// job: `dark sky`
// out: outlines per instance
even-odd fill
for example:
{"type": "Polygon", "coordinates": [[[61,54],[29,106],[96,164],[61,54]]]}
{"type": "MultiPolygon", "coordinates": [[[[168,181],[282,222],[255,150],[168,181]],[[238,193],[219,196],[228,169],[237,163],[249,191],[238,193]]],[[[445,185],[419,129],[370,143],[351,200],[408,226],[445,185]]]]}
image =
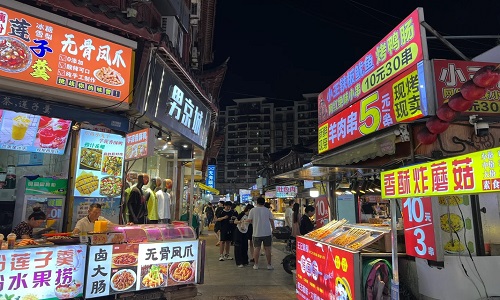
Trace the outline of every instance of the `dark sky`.
{"type": "MultiPolygon", "coordinates": [[[[217,5],[214,44],[215,60],[214,65],[220,64],[230,56],[229,67],[221,92],[221,107],[232,103],[231,99],[253,97],[267,97],[281,104],[289,105],[289,102],[280,100],[300,100],[303,93],[319,93],[334,81],[383,38],[417,7],[423,7],[426,22],[443,35],[500,35],[500,0],[435,0],[431,1],[389,0],[380,1],[364,0],[353,1],[347,0],[218,0],[217,5]]],[[[467,56],[472,57],[493,47],[498,41],[493,39],[473,39],[468,40],[449,40],[467,56]]],[[[436,40],[428,40],[430,58],[460,59],[436,40]]]]}

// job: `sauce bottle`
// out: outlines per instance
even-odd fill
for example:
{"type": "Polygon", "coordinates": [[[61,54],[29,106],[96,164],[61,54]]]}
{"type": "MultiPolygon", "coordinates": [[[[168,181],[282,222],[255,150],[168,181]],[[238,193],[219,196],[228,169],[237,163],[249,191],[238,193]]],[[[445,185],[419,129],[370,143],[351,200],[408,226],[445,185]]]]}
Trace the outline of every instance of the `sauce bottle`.
{"type": "Polygon", "coordinates": [[[12,233],[11,232],[8,236],[7,234],[7,248],[10,249],[14,249],[15,246],[16,236],[17,238],[16,234],[12,233]]]}

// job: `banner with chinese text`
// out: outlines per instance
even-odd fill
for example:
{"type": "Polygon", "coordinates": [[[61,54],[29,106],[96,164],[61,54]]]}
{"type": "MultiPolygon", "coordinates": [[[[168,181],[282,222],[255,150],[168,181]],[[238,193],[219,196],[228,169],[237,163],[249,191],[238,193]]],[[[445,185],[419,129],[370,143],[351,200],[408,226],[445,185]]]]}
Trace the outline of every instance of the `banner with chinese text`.
{"type": "MultiPolygon", "coordinates": [[[[462,84],[472,78],[477,70],[484,66],[491,65],[497,65],[498,63],[477,62],[473,61],[439,60],[433,60],[434,76],[434,80],[436,88],[437,107],[448,101],[451,96],[460,91],[462,84]]],[[[486,95],[481,99],[474,101],[474,104],[470,110],[461,113],[468,115],[477,114],[481,116],[489,115],[496,116],[500,114],[500,84],[499,82],[496,86],[487,90],[486,95]]]]}
{"type": "Polygon", "coordinates": [[[425,39],[425,31],[421,30],[420,24],[423,20],[423,10],[419,8],[414,11],[367,53],[339,78],[335,81],[318,96],[318,123],[321,124],[334,115],[365,96],[399,74],[406,69],[420,61],[424,58],[425,49],[422,44],[422,40],[425,39]]]}
{"type": "Polygon", "coordinates": [[[493,149],[484,150],[455,157],[441,159],[430,162],[383,172],[381,173],[382,189],[382,198],[388,198],[420,197],[427,196],[458,195],[463,194],[474,194],[500,191],[500,164],[497,163],[500,159],[500,148],[491,148],[493,149]]]}
{"type": "Polygon", "coordinates": [[[133,49],[72,29],[0,6],[0,76],[30,83],[106,99],[119,102],[128,97],[131,87],[133,49]]]}
{"type": "Polygon", "coordinates": [[[126,161],[133,160],[145,157],[152,156],[154,153],[154,148],[155,140],[150,128],[146,128],[138,131],[131,132],[126,135],[125,158],[126,161]]]}
{"type": "Polygon", "coordinates": [[[359,293],[358,288],[360,278],[357,270],[359,262],[357,253],[351,252],[323,243],[307,239],[299,236],[297,239],[297,270],[296,274],[297,278],[296,290],[298,299],[307,300],[319,300],[342,299],[355,300],[359,293]]]}
{"type": "Polygon", "coordinates": [[[85,298],[92,298],[127,292],[178,285],[197,283],[198,251],[198,241],[172,241],[172,242],[91,246],[87,271],[87,284],[85,292],[85,298]]]}
{"type": "Polygon", "coordinates": [[[298,191],[298,187],[296,186],[276,186],[276,195],[274,195],[278,198],[293,198],[297,195],[298,191]]]}
{"type": "Polygon", "coordinates": [[[37,299],[41,300],[56,299],[71,299],[83,296],[83,290],[87,245],[72,245],[70,246],[62,246],[44,247],[4,250],[0,251],[0,296],[12,299],[37,299]]]}
{"type": "Polygon", "coordinates": [[[424,64],[421,62],[404,72],[363,99],[353,104],[348,108],[335,115],[319,126],[318,135],[318,152],[321,153],[331,150],[354,140],[399,123],[412,121],[423,117],[428,114],[428,104],[426,90],[424,71],[424,64]]]}

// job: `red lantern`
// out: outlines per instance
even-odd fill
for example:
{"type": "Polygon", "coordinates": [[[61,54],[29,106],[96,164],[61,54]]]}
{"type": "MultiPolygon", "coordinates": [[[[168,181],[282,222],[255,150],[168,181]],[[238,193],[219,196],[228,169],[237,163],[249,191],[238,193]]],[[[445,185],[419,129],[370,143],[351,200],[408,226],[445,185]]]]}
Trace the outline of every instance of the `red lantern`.
{"type": "Polygon", "coordinates": [[[421,143],[425,145],[431,144],[435,142],[437,138],[437,134],[431,133],[426,126],[417,133],[417,140],[421,143]]]}
{"type": "Polygon", "coordinates": [[[433,116],[426,122],[426,126],[429,131],[434,134],[439,134],[445,131],[449,126],[449,122],[444,121],[435,116],[433,116]]]}
{"type": "Polygon", "coordinates": [[[483,97],[486,93],[486,88],[481,87],[476,85],[472,80],[469,80],[463,84],[460,89],[460,91],[462,95],[466,100],[473,101],[478,100],[483,97]]]}
{"type": "Polygon", "coordinates": [[[463,98],[462,94],[461,93],[457,93],[450,97],[450,98],[448,102],[449,107],[454,110],[459,112],[463,112],[468,110],[474,105],[474,101],[469,101],[463,98]]]}
{"type": "Polygon", "coordinates": [[[496,69],[495,66],[490,65],[486,66],[485,66],[480,69],[474,74],[473,81],[477,86],[485,88],[491,88],[495,86],[500,80],[500,70],[496,69]]]}
{"type": "Polygon", "coordinates": [[[436,113],[438,118],[444,121],[450,122],[454,120],[459,114],[460,113],[456,111],[449,107],[448,103],[443,103],[438,109],[436,113]]]}

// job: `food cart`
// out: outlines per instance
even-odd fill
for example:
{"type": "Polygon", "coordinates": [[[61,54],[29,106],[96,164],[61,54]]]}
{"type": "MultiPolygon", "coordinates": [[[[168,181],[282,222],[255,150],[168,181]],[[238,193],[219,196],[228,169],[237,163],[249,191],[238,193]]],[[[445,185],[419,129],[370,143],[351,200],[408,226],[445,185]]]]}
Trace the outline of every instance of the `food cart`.
{"type": "MultiPolygon", "coordinates": [[[[500,263],[499,255],[490,249],[491,245],[483,241],[483,225],[481,219],[493,214],[489,225],[498,228],[500,221],[498,217],[498,193],[500,189],[500,163],[500,148],[494,148],[458,156],[440,159],[427,163],[414,165],[381,173],[382,185],[382,198],[391,199],[391,206],[396,206],[396,199],[402,199],[406,245],[408,255],[414,256],[418,281],[418,290],[421,295],[437,299],[480,299],[484,297],[500,295],[500,287],[496,276],[500,263]],[[482,197],[491,192],[494,197],[482,197]],[[477,208],[468,212],[468,206],[477,208]]],[[[398,261],[393,248],[392,258],[394,299],[398,299],[398,261]]],[[[393,230],[397,224],[394,217],[391,222],[393,230]]]]}
{"type": "Polygon", "coordinates": [[[198,283],[202,275],[202,262],[199,244],[194,231],[191,227],[181,224],[170,225],[164,224],[156,224],[154,225],[118,226],[107,233],[90,234],[89,239],[90,244],[87,265],[85,292],[85,298],[92,298],[112,295],[132,297],[144,291],[155,289],[162,289],[162,294],[180,292],[196,296],[197,290],[193,284],[198,283]],[[191,285],[189,289],[179,290],[180,286],[184,287],[191,285]]]}

